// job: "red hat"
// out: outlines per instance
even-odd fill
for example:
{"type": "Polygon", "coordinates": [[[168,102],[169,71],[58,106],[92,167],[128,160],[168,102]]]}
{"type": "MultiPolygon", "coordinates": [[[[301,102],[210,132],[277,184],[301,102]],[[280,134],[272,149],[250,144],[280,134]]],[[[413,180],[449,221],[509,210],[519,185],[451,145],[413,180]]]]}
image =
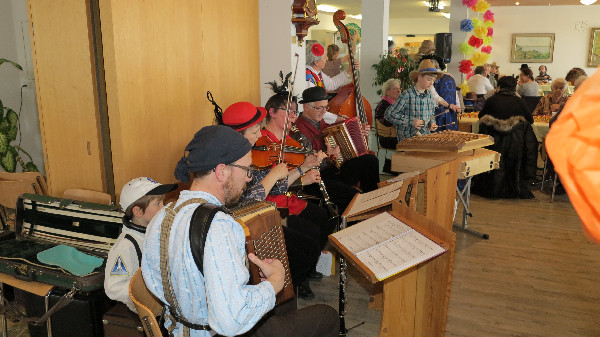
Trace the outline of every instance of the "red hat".
{"type": "Polygon", "coordinates": [[[223,123],[237,131],[241,131],[259,123],[266,117],[267,112],[265,108],[261,107],[257,107],[250,103],[246,102],[239,102],[231,105],[223,112],[223,123]]]}
{"type": "Polygon", "coordinates": [[[324,48],[321,44],[317,43],[314,43],[311,47],[311,53],[312,51],[313,55],[318,56],[318,57],[323,55],[324,53],[324,48]]]}

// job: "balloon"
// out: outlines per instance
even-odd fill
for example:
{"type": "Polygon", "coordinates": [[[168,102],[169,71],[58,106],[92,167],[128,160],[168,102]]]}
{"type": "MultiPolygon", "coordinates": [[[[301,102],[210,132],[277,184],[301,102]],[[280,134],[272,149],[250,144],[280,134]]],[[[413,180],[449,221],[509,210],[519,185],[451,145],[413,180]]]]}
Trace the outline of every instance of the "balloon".
{"type": "Polygon", "coordinates": [[[545,142],[550,157],[573,206],[582,221],[584,232],[592,239],[600,243],[600,181],[600,133],[597,128],[600,123],[600,115],[597,110],[600,103],[600,71],[596,70],[596,72],[582,84],[568,100],[557,120],[552,126],[545,142]]]}

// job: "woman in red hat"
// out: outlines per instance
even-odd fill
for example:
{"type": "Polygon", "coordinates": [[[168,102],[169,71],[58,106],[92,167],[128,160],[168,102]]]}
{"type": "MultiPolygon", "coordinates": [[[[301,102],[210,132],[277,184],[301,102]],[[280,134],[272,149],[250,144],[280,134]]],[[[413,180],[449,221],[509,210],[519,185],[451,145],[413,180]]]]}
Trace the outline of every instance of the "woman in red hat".
{"type": "MultiPolygon", "coordinates": [[[[307,277],[314,279],[323,278],[315,269],[316,263],[329,234],[333,231],[334,224],[330,224],[326,209],[300,199],[296,195],[288,193],[288,187],[298,179],[301,185],[308,185],[320,181],[319,171],[311,169],[318,165],[325,155],[321,154],[308,156],[302,165],[295,169],[289,171],[286,163],[276,164],[270,168],[262,170],[256,170],[252,172],[253,177],[241,200],[255,199],[273,201],[279,209],[288,209],[289,215],[284,232],[292,276],[292,280],[295,285],[299,285],[298,296],[304,299],[311,299],[315,297],[311,289],[307,277]]],[[[285,122],[287,95],[281,94],[275,94],[267,103],[268,111],[264,108],[258,108],[250,103],[244,102],[235,103],[225,110],[223,116],[223,123],[244,135],[252,145],[261,137],[265,136],[274,142],[279,142],[282,133],[276,130],[282,129],[285,122]],[[267,128],[261,131],[261,122],[267,116],[267,128]]],[[[297,104],[294,99],[290,105],[288,122],[290,127],[296,118],[297,104]]]]}

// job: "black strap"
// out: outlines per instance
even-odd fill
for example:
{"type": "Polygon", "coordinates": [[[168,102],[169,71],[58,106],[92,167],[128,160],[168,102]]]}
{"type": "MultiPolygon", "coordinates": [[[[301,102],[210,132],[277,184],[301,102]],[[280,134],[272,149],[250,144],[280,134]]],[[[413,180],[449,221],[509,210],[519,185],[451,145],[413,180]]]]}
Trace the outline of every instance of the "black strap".
{"type": "Polygon", "coordinates": [[[196,208],[191,218],[189,233],[189,238],[192,255],[199,271],[203,274],[203,260],[206,237],[212,221],[217,212],[226,212],[225,209],[214,204],[205,203],[196,208]]]}
{"type": "Polygon", "coordinates": [[[130,241],[133,245],[136,251],[137,256],[139,264],[140,268],[141,267],[142,257],[142,253],[138,243],[137,242],[130,234],[126,234],[124,238],[130,241]]]}

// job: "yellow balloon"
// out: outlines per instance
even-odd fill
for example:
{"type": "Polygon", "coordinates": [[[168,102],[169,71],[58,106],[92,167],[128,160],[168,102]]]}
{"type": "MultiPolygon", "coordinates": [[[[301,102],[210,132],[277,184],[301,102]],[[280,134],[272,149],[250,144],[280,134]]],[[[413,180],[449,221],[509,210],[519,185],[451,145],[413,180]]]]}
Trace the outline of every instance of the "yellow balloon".
{"type": "Polygon", "coordinates": [[[480,13],[484,13],[485,12],[490,8],[490,5],[487,1],[483,0],[479,0],[475,6],[476,11],[480,13]]]}
{"type": "Polygon", "coordinates": [[[488,28],[482,25],[481,25],[474,28],[473,33],[476,37],[482,39],[486,37],[488,32],[488,28]]]}
{"type": "Polygon", "coordinates": [[[471,91],[466,81],[459,86],[459,89],[460,87],[462,94],[463,92],[463,96],[466,96],[467,93],[471,91]]]}
{"type": "Polygon", "coordinates": [[[486,53],[482,53],[479,51],[475,51],[470,59],[475,66],[479,66],[485,64],[488,60],[490,56],[491,55],[486,53]]]}

